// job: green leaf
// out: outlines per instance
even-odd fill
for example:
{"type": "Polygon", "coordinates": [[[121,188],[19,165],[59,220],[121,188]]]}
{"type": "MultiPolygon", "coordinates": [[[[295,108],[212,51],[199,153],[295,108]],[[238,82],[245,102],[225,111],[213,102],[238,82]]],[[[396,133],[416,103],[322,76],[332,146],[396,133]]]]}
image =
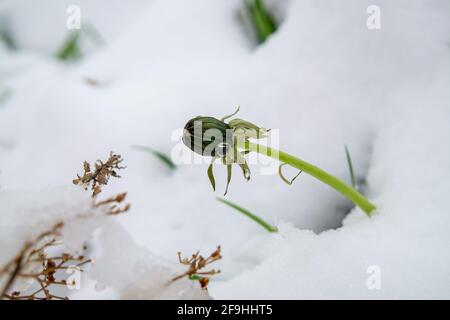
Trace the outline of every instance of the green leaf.
{"type": "Polygon", "coordinates": [[[247,164],[248,163],[244,163],[242,164],[237,164],[241,167],[244,177],[247,181],[250,180],[250,170],[247,164]]]}
{"type": "Polygon", "coordinates": [[[227,182],[226,189],[224,195],[224,197],[227,193],[229,185],[231,181],[232,175],[232,164],[227,164],[227,182]]]}
{"type": "Polygon", "coordinates": [[[81,59],[83,54],[81,50],[80,43],[81,36],[86,36],[94,43],[98,46],[104,43],[103,39],[93,25],[86,23],[81,29],[75,30],[71,30],[63,43],[60,48],[55,54],[56,58],[63,61],[76,60],[81,59]]]}
{"type": "Polygon", "coordinates": [[[253,27],[256,31],[259,43],[262,43],[267,40],[268,37],[276,31],[277,27],[275,21],[270,14],[266,8],[262,0],[246,0],[246,7],[252,23],[253,27]]]}
{"type": "Polygon", "coordinates": [[[278,232],[278,228],[275,227],[271,225],[256,215],[247,210],[232,202],[222,198],[215,198],[219,201],[233,208],[239,212],[243,214],[252,220],[257,223],[268,231],[271,232],[278,232]]]}
{"type": "Polygon", "coordinates": [[[215,190],[215,181],[213,173],[213,164],[216,159],[214,156],[208,168],[207,173],[211,184],[213,189],[214,192],[215,190]]]}
{"type": "Polygon", "coordinates": [[[156,150],[149,147],[143,146],[134,146],[134,148],[140,150],[145,151],[150,154],[154,156],[166,165],[169,169],[174,170],[175,170],[177,166],[176,165],[171,159],[169,156],[161,152],[156,150]]]}
{"type": "Polygon", "coordinates": [[[0,41],[4,43],[7,48],[11,50],[16,50],[17,48],[17,46],[9,30],[8,30],[4,28],[0,29],[0,41]]]}
{"type": "Polygon", "coordinates": [[[351,180],[351,184],[353,188],[356,188],[356,185],[354,173],[352,162],[349,151],[346,144],[345,146],[344,144],[346,156],[349,169],[350,176],[351,180]]]}
{"type": "Polygon", "coordinates": [[[82,54],[79,46],[80,32],[79,30],[77,30],[70,32],[70,33],[60,48],[55,55],[57,59],[64,61],[72,60],[76,60],[81,58],[82,54]]]}

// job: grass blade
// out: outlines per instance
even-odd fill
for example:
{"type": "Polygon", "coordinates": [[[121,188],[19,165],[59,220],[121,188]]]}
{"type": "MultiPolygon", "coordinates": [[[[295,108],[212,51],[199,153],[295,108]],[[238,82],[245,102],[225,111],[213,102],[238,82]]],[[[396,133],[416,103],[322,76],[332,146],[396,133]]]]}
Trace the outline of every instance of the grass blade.
{"type": "Polygon", "coordinates": [[[156,150],[149,147],[143,146],[133,146],[133,148],[144,151],[154,156],[162,162],[171,170],[175,170],[177,166],[176,165],[171,159],[170,156],[167,155],[162,152],[156,150]]]}
{"type": "Polygon", "coordinates": [[[356,188],[356,185],[354,173],[352,162],[349,151],[346,144],[345,146],[344,144],[346,156],[349,169],[350,176],[351,180],[351,184],[353,188],[356,188]]]}
{"type": "Polygon", "coordinates": [[[236,204],[233,203],[225,199],[217,197],[216,199],[221,202],[233,208],[246,216],[252,220],[257,223],[268,231],[271,232],[278,232],[278,228],[275,227],[271,225],[256,215],[245,209],[236,204]]]}
{"type": "Polygon", "coordinates": [[[81,39],[82,35],[84,38],[88,37],[96,46],[100,46],[104,43],[103,39],[93,25],[86,23],[82,29],[74,30],[70,31],[66,39],[60,48],[55,54],[56,58],[63,61],[67,61],[72,60],[72,61],[79,60],[83,56],[80,44],[81,39]]]}
{"type": "Polygon", "coordinates": [[[72,60],[76,60],[82,57],[81,51],[79,47],[80,31],[78,30],[74,30],[76,31],[71,32],[60,48],[55,55],[57,59],[64,61],[72,60]]]}
{"type": "Polygon", "coordinates": [[[212,187],[213,191],[215,191],[215,180],[213,172],[213,166],[215,158],[213,158],[208,168],[207,173],[209,179],[212,187]]]}
{"type": "Polygon", "coordinates": [[[0,41],[4,43],[7,48],[11,50],[16,50],[17,48],[17,46],[10,32],[6,29],[0,29],[0,41]]]}
{"type": "Polygon", "coordinates": [[[267,40],[268,37],[276,31],[277,26],[273,18],[266,8],[262,0],[246,0],[246,7],[252,23],[253,27],[256,31],[259,43],[262,43],[267,40]]]}

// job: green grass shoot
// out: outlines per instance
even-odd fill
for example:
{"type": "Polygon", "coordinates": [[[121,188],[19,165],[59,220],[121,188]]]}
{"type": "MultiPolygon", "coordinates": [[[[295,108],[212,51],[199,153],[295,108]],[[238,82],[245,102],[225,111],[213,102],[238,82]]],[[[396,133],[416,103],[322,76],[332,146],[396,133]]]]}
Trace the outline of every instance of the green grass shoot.
{"type": "Polygon", "coordinates": [[[11,34],[7,29],[3,28],[1,28],[0,31],[0,42],[3,42],[8,49],[12,50],[16,50],[17,48],[17,46],[11,34]]]}
{"type": "Polygon", "coordinates": [[[133,146],[133,148],[144,151],[152,155],[158,159],[163,163],[171,170],[175,170],[177,166],[176,165],[171,159],[170,156],[162,152],[156,150],[152,148],[145,146],[133,146]]]}
{"type": "Polygon", "coordinates": [[[85,23],[82,29],[76,30],[71,30],[61,46],[54,56],[61,61],[75,61],[81,59],[83,55],[80,43],[82,37],[87,36],[92,42],[98,46],[104,43],[103,39],[95,28],[91,24],[85,23]]]}
{"type": "Polygon", "coordinates": [[[79,30],[75,30],[70,32],[66,39],[56,54],[56,58],[63,61],[76,60],[81,59],[82,55],[79,43],[80,36],[81,32],[79,30]]]}
{"type": "Polygon", "coordinates": [[[222,198],[217,197],[216,199],[221,202],[227,205],[243,214],[258,224],[265,229],[270,232],[278,232],[278,228],[274,226],[271,225],[256,215],[238,205],[227,200],[222,198]]]}
{"type": "Polygon", "coordinates": [[[356,184],[353,167],[351,158],[347,145],[344,145],[347,160],[348,168],[349,168],[349,172],[351,180],[351,184],[353,188],[356,188],[356,184]]]}
{"type": "Polygon", "coordinates": [[[246,0],[245,4],[252,23],[254,29],[257,35],[258,41],[260,44],[267,40],[268,37],[276,31],[277,25],[275,21],[270,13],[265,6],[262,0],[246,0]]]}

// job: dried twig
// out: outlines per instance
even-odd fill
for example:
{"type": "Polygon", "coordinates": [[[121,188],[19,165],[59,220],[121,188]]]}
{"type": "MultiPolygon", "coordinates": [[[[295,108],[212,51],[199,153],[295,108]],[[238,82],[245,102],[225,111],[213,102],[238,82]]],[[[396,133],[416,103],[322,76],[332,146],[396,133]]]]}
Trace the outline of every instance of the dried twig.
{"type": "Polygon", "coordinates": [[[111,215],[115,215],[123,213],[129,211],[129,210],[131,206],[129,203],[125,204],[124,204],[122,208],[121,205],[124,201],[128,193],[124,192],[112,197],[102,201],[95,203],[95,207],[99,207],[108,206],[107,211],[106,209],[106,214],[111,215]]]}
{"type": "Polygon", "coordinates": [[[77,178],[73,180],[73,183],[77,185],[81,185],[87,190],[90,188],[93,192],[92,197],[96,197],[101,191],[101,187],[107,184],[111,176],[116,178],[120,178],[117,171],[126,168],[120,165],[123,160],[121,156],[113,153],[115,152],[110,152],[109,159],[105,162],[98,160],[94,163],[95,170],[91,172],[91,165],[86,161],[84,161],[83,166],[83,175],[77,175],[77,178]]]}
{"type": "Polygon", "coordinates": [[[56,273],[61,270],[65,270],[75,267],[80,267],[90,262],[90,259],[85,259],[84,256],[75,256],[64,252],[60,256],[48,257],[46,251],[49,247],[60,244],[62,236],[61,231],[64,223],[58,223],[48,231],[41,234],[33,240],[24,245],[19,254],[0,271],[0,276],[8,275],[8,278],[5,285],[1,291],[0,299],[23,300],[38,300],[67,299],[67,297],[62,297],[52,294],[50,290],[52,286],[59,285],[75,285],[75,283],[67,283],[66,279],[56,279],[56,273]],[[30,293],[15,291],[10,292],[13,287],[15,282],[20,279],[25,280],[33,280],[40,288],[30,293]],[[33,266],[36,266],[37,270],[33,271],[33,266]]]}
{"type": "Polygon", "coordinates": [[[221,248],[219,245],[216,250],[206,259],[197,252],[190,257],[192,258],[181,258],[181,252],[177,252],[180,264],[189,266],[188,270],[184,273],[172,279],[172,281],[176,281],[186,276],[192,280],[198,280],[201,286],[201,288],[206,290],[210,279],[210,277],[205,276],[211,276],[220,273],[220,270],[212,269],[208,271],[199,271],[208,265],[222,258],[221,253],[221,248]]]}
{"type": "MultiPolygon", "coordinates": [[[[63,238],[61,230],[64,226],[64,222],[59,222],[47,231],[42,233],[32,241],[27,242],[18,254],[0,270],[0,280],[5,277],[4,286],[0,290],[0,299],[25,300],[36,300],[67,299],[67,297],[61,297],[51,293],[51,288],[56,285],[75,285],[75,283],[68,283],[63,279],[57,279],[56,274],[58,271],[65,270],[76,267],[79,271],[83,271],[80,267],[92,261],[82,256],[77,256],[67,253],[49,257],[46,251],[49,247],[63,244],[63,238]],[[33,292],[20,292],[13,289],[16,282],[18,279],[25,280],[30,280],[38,285],[38,289],[33,292]]],[[[101,187],[108,184],[110,176],[120,178],[116,171],[125,168],[120,165],[122,161],[122,157],[111,152],[107,161],[97,160],[94,165],[96,170],[92,171],[89,163],[85,161],[83,165],[84,172],[82,176],[78,175],[72,183],[83,186],[86,190],[91,189],[93,192],[93,208],[103,208],[107,215],[116,215],[130,210],[130,204],[123,204],[128,193],[122,193],[102,201],[97,202],[97,196],[101,191],[101,187]]]]}
{"type": "Polygon", "coordinates": [[[107,184],[110,177],[120,178],[116,171],[126,168],[120,165],[123,160],[121,156],[110,152],[109,159],[105,162],[98,160],[94,163],[95,169],[92,173],[91,166],[87,161],[84,161],[83,166],[84,174],[81,176],[77,174],[77,178],[73,180],[74,184],[83,186],[87,190],[90,188],[93,192],[92,196],[94,200],[94,207],[97,208],[107,206],[106,214],[115,215],[126,212],[130,209],[130,204],[126,204],[122,205],[127,195],[126,192],[118,194],[105,200],[95,202],[98,194],[102,192],[101,187],[107,184]]]}

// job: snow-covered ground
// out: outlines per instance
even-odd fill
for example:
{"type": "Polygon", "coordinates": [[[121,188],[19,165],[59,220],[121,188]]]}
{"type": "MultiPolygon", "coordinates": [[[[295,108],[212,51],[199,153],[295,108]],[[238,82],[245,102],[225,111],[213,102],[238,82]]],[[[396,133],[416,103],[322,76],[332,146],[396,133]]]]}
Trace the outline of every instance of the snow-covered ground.
{"type": "MultiPolygon", "coordinates": [[[[7,88],[12,94],[0,107],[0,264],[10,260],[25,241],[64,215],[70,218],[88,209],[89,198],[70,183],[81,170],[82,162],[105,158],[111,150],[121,154],[127,167],[105,190],[106,195],[126,191],[133,208],[126,214],[94,222],[89,228],[74,222],[81,241],[96,243],[93,255],[97,262],[87,270],[82,289],[71,293],[71,298],[205,298],[195,281],[184,280],[168,291],[161,290],[161,280],[181,270],[175,253],[212,252],[220,243],[224,259],[216,263],[223,273],[212,278],[209,288],[211,298],[324,298],[450,298],[450,1],[357,0],[351,1],[311,0],[267,1],[283,20],[277,32],[265,43],[257,47],[242,20],[242,0],[207,1],[158,0],[121,2],[77,0],[83,18],[96,27],[106,43],[99,49],[92,49],[77,63],[61,63],[52,56],[66,35],[66,8],[73,1],[0,1],[0,17],[7,17],[19,50],[0,49],[0,88],[7,88]],[[200,114],[220,117],[233,112],[238,104],[242,107],[239,116],[268,128],[279,129],[280,148],[321,167],[349,182],[344,143],[349,147],[357,177],[365,182],[363,191],[379,207],[376,216],[368,218],[333,189],[304,174],[289,187],[275,175],[264,175],[253,165],[251,181],[247,183],[236,168],[227,198],[279,226],[280,233],[271,234],[215,199],[224,191],[226,176],[224,166],[216,166],[217,193],[212,193],[206,173],[207,164],[181,164],[173,173],[154,157],[132,147],[141,144],[169,153],[179,148],[179,130],[191,118],[200,114]],[[368,5],[378,5],[381,10],[381,30],[369,30],[366,26],[368,5]],[[96,79],[98,86],[89,85],[84,79],[96,79]]],[[[68,237],[74,237],[74,230],[69,228],[68,237]]]]}

